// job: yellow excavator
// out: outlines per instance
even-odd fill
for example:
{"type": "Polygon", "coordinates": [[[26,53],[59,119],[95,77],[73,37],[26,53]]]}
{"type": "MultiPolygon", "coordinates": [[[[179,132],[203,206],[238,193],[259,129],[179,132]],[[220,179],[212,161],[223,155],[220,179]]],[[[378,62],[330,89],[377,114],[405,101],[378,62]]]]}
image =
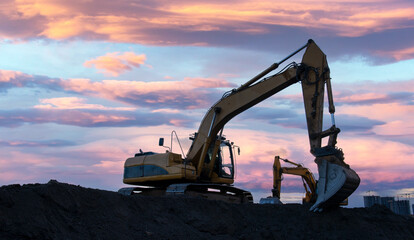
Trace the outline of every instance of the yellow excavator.
{"type": "MultiPolygon", "coordinates": [[[[272,196],[265,198],[261,198],[259,202],[261,204],[283,204],[280,199],[281,197],[281,187],[283,178],[283,174],[288,175],[293,175],[300,176],[302,180],[305,191],[305,195],[302,199],[302,204],[312,203],[312,204],[316,202],[317,194],[316,190],[317,188],[317,183],[312,172],[301,164],[296,163],[287,159],[281,158],[279,156],[275,156],[273,167],[273,181],[272,196]],[[281,160],[289,164],[294,166],[287,167],[287,166],[282,167],[280,162],[281,160]]],[[[339,205],[344,206],[348,205],[348,197],[342,201],[339,205]]]]}
{"type": "Polygon", "coordinates": [[[280,199],[282,178],[283,174],[301,176],[303,184],[305,191],[305,196],[302,200],[303,203],[314,203],[316,200],[316,191],[317,183],[313,175],[309,169],[300,164],[291,161],[287,159],[280,158],[279,156],[275,156],[273,167],[273,183],[272,196],[267,198],[262,198],[260,201],[261,204],[268,204],[266,203],[275,204],[281,204],[280,199]],[[282,167],[280,161],[281,160],[294,166],[295,167],[282,167]]]}
{"type": "MultiPolygon", "coordinates": [[[[345,163],[342,150],[336,147],[337,134],[341,131],[335,126],[334,115],[335,110],[333,102],[330,73],[325,54],[320,49],[313,40],[309,40],[306,44],[279,62],[275,63],[239,87],[226,92],[207,112],[203,119],[197,132],[191,137],[192,143],[187,155],[174,153],[170,151],[163,153],[145,152],[141,151],[125,161],[123,182],[137,187],[123,188],[118,191],[126,195],[137,193],[152,195],[192,195],[231,202],[244,203],[254,202],[251,193],[233,186],[235,173],[234,158],[235,145],[224,137],[223,130],[226,123],[239,114],[295,83],[301,82],[311,152],[315,157],[315,161],[318,166],[319,177],[317,185],[317,195],[315,203],[310,210],[317,211],[325,207],[337,205],[354,192],[358,186],[360,181],[359,176],[345,163]],[[322,127],[325,85],[326,86],[332,125],[329,129],[323,131],[322,127]],[[301,63],[289,63],[283,70],[276,74],[264,77],[281,64],[305,48],[301,63]],[[325,136],[329,138],[326,146],[322,146],[322,140],[325,136]]],[[[163,138],[158,145],[163,145],[163,138]]]]}

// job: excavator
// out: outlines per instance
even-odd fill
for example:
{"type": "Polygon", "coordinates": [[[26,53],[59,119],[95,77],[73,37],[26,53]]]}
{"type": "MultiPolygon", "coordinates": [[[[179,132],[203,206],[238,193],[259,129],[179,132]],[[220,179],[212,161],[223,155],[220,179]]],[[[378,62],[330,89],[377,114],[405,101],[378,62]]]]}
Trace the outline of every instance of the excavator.
{"type": "Polygon", "coordinates": [[[302,203],[312,203],[316,201],[316,195],[317,197],[316,191],[317,183],[313,175],[309,169],[300,164],[291,161],[287,159],[281,158],[279,156],[275,156],[273,167],[273,183],[272,196],[270,197],[260,199],[260,204],[283,204],[280,200],[282,178],[283,174],[301,176],[303,184],[305,191],[305,196],[302,200],[302,203]],[[281,160],[294,166],[295,167],[282,167],[280,161],[281,160]]]}
{"type": "MultiPolygon", "coordinates": [[[[336,147],[337,136],[340,131],[335,125],[333,97],[332,93],[330,73],[326,56],[311,38],[307,43],[280,61],[272,65],[242,85],[225,93],[207,112],[202,120],[198,130],[190,137],[192,143],[186,155],[167,151],[163,153],[145,152],[141,151],[125,161],[123,183],[137,186],[119,189],[120,194],[129,195],[138,193],[149,195],[180,195],[199,196],[212,199],[238,203],[253,203],[253,198],[250,192],[233,186],[235,173],[234,151],[237,147],[223,135],[223,128],[232,118],[294,84],[301,82],[311,154],[315,157],[319,175],[316,190],[317,194],[316,201],[309,210],[314,211],[320,211],[327,207],[336,206],[353,193],[359,185],[360,179],[356,172],[349,167],[344,161],[344,154],[340,148],[336,147]],[[322,130],[325,85],[326,86],[332,125],[328,130],[322,130]],[[277,69],[279,65],[306,48],[300,64],[292,62],[279,72],[273,75],[265,77],[271,72],[277,69]],[[324,137],[328,137],[327,145],[322,147],[322,141],[324,137]]],[[[159,145],[163,145],[163,139],[160,139],[159,145]]]]}

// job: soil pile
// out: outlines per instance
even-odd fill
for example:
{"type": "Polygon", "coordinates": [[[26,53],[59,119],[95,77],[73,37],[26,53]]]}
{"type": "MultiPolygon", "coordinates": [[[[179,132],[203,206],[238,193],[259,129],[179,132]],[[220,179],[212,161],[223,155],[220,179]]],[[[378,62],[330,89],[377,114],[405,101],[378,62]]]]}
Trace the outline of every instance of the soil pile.
{"type": "Polygon", "coordinates": [[[51,181],[45,184],[12,185],[0,187],[0,239],[227,239],[366,239],[414,239],[414,218],[396,215],[382,207],[348,209],[342,208],[320,213],[310,213],[307,206],[297,205],[266,205],[250,204],[240,205],[194,198],[174,197],[123,196],[114,192],[87,188],[51,181]]]}

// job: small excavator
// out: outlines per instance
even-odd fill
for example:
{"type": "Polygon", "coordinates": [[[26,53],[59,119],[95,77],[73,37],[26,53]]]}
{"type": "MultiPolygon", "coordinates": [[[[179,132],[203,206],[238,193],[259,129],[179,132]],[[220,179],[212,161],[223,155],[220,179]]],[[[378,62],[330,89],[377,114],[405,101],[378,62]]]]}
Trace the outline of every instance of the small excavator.
{"type": "Polygon", "coordinates": [[[302,203],[312,203],[316,202],[316,195],[317,197],[316,191],[317,183],[313,175],[309,169],[300,164],[291,161],[287,159],[281,158],[279,156],[275,156],[273,167],[273,183],[272,196],[270,197],[260,199],[260,204],[283,204],[280,200],[281,190],[281,185],[283,177],[283,174],[301,176],[303,184],[305,191],[305,196],[302,200],[302,203]],[[281,160],[294,166],[295,167],[282,167],[280,161],[281,160]]]}
{"type": "MultiPolygon", "coordinates": [[[[212,199],[238,203],[253,203],[253,198],[250,192],[233,186],[235,173],[234,151],[237,147],[223,136],[223,129],[226,123],[239,114],[290,86],[296,83],[301,82],[310,146],[310,152],[315,158],[315,162],[318,166],[319,177],[316,189],[317,194],[315,202],[309,210],[314,211],[320,211],[324,208],[338,205],[356,190],[360,182],[359,176],[344,161],[344,155],[341,149],[336,147],[337,134],[341,131],[335,126],[334,109],[330,72],[325,55],[311,38],[306,44],[279,62],[272,65],[239,87],[226,92],[207,112],[200,124],[198,131],[191,136],[192,144],[186,155],[168,151],[164,153],[145,152],[141,151],[125,161],[123,181],[126,184],[136,185],[135,187],[123,188],[118,191],[123,194],[128,195],[139,193],[149,195],[182,195],[199,196],[212,199]],[[322,130],[324,99],[325,85],[326,86],[332,125],[328,130],[322,130]],[[273,70],[303,49],[306,49],[300,64],[293,62],[276,74],[266,77],[273,70]],[[322,140],[328,136],[328,142],[326,146],[322,146],[322,140]]],[[[163,146],[163,139],[160,139],[159,145],[163,146]]]]}

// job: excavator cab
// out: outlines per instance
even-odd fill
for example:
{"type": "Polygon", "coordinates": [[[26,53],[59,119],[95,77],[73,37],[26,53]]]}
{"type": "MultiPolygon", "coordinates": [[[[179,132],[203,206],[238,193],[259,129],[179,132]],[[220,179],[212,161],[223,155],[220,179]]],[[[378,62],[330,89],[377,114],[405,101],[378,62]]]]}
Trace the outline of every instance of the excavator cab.
{"type": "Polygon", "coordinates": [[[209,178],[213,177],[217,178],[234,179],[235,165],[233,148],[233,144],[223,136],[217,136],[216,141],[211,143],[209,147],[205,156],[204,161],[205,169],[204,167],[205,176],[209,178]],[[209,166],[213,165],[213,168],[210,172],[209,166]]]}
{"type": "Polygon", "coordinates": [[[234,177],[234,169],[235,169],[234,165],[233,150],[232,146],[229,141],[222,141],[220,145],[220,148],[218,152],[218,176],[220,177],[233,179],[234,177]]]}

